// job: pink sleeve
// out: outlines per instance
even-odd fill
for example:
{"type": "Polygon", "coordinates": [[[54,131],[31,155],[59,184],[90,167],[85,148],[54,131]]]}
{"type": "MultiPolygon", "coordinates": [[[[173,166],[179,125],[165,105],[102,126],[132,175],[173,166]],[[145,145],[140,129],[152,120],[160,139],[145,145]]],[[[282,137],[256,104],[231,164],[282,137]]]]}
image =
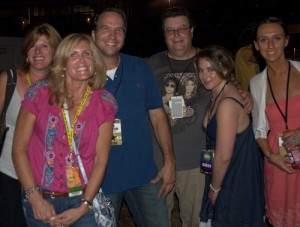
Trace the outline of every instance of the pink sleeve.
{"type": "Polygon", "coordinates": [[[102,112],[102,116],[105,118],[101,120],[104,122],[111,121],[113,121],[115,118],[115,114],[117,113],[118,109],[117,103],[115,97],[110,93],[106,90],[101,90],[99,94],[99,100],[101,104],[100,103],[98,112],[102,112]]]}
{"type": "Polygon", "coordinates": [[[47,81],[43,80],[41,80],[30,86],[26,92],[24,96],[24,99],[21,104],[24,108],[33,114],[37,116],[40,112],[44,105],[48,103],[49,92],[48,83],[47,81]]]}

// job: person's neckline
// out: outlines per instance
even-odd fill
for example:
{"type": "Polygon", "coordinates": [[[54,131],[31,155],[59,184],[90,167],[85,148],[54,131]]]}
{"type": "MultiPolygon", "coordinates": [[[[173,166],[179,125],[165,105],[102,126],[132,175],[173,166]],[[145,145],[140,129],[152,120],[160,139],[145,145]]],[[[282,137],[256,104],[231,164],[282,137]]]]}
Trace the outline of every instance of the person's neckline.
{"type": "Polygon", "coordinates": [[[194,58],[198,51],[197,48],[193,47],[192,47],[190,51],[186,54],[182,55],[184,56],[179,56],[171,54],[172,53],[168,50],[165,51],[167,52],[165,52],[168,58],[175,61],[182,61],[189,60],[194,58]]]}

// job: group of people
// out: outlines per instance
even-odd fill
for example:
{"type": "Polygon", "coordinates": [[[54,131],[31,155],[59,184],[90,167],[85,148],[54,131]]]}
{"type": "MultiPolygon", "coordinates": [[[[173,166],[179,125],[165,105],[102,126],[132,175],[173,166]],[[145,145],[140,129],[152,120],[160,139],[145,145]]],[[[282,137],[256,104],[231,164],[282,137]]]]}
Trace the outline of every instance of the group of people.
{"type": "MultiPolygon", "coordinates": [[[[106,197],[110,198],[118,221],[122,201],[126,202],[136,226],[162,227],[171,225],[171,212],[174,206],[175,194],[179,202],[180,217],[183,227],[216,226],[264,226],[266,220],[273,226],[291,227],[300,226],[300,198],[296,192],[300,187],[299,173],[289,151],[299,146],[300,138],[297,101],[300,94],[300,63],[287,60],[284,51],[289,41],[287,27],[280,19],[271,17],[260,22],[255,29],[253,44],[266,62],[267,67],[250,81],[251,94],[241,88],[234,75],[234,60],[230,52],[222,47],[213,45],[202,49],[193,46],[192,41],[195,23],[189,11],[178,6],[166,10],[162,17],[162,28],[167,49],[146,59],[119,53],[125,42],[127,27],[126,14],[120,8],[107,8],[96,16],[91,34],[70,34],[62,40],[57,31],[49,24],[43,24],[34,28],[24,37],[22,53],[25,59],[25,66],[17,70],[17,85],[6,115],[6,122],[9,127],[0,161],[0,211],[2,226],[32,226],[97,226],[90,204],[101,186],[106,197]],[[199,165],[200,151],[207,149],[214,150],[214,157],[211,174],[202,173],[199,165]],[[86,185],[79,167],[78,152],[89,180],[86,185]],[[285,155],[279,153],[280,146],[287,151],[285,155]]],[[[0,111],[3,107],[7,74],[3,72],[0,77],[0,111]]]]}

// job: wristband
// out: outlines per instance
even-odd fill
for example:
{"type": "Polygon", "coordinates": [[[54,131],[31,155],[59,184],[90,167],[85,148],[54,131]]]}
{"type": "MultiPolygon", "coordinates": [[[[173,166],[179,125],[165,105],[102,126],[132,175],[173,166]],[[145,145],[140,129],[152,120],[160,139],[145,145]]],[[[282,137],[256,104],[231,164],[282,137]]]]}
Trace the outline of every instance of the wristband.
{"type": "Polygon", "coordinates": [[[211,183],[209,186],[210,187],[210,191],[212,191],[214,193],[218,193],[221,189],[221,187],[217,189],[215,189],[212,185],[211,183]]]}
{"type": "Polygon", "coordinates": [[[25,196],[27,200],[29,196],[29,195],[34,192],[34,191],[39,190],[39,186],[38,188],[35,184],[34,186],[30,188],[25,191],[25,196]]]}
{"type": "Polygon", "coordinates": [[[83,198],[82,201],[82,203],[86,205],[87,206],[89,211],[93,208],[92,203],[91,201],[90,203],[90,201],[83,198]]]}

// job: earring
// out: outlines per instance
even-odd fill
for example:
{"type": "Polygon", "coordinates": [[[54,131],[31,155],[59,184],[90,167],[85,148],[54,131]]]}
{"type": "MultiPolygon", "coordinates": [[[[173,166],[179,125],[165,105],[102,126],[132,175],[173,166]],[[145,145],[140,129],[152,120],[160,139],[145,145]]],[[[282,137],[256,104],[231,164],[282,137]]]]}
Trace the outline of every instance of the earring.
{"type": "Polygon", "coordinates": [[[64,78],[64,74],[60,75],[63,77],[61,78],[64,78]]]}

